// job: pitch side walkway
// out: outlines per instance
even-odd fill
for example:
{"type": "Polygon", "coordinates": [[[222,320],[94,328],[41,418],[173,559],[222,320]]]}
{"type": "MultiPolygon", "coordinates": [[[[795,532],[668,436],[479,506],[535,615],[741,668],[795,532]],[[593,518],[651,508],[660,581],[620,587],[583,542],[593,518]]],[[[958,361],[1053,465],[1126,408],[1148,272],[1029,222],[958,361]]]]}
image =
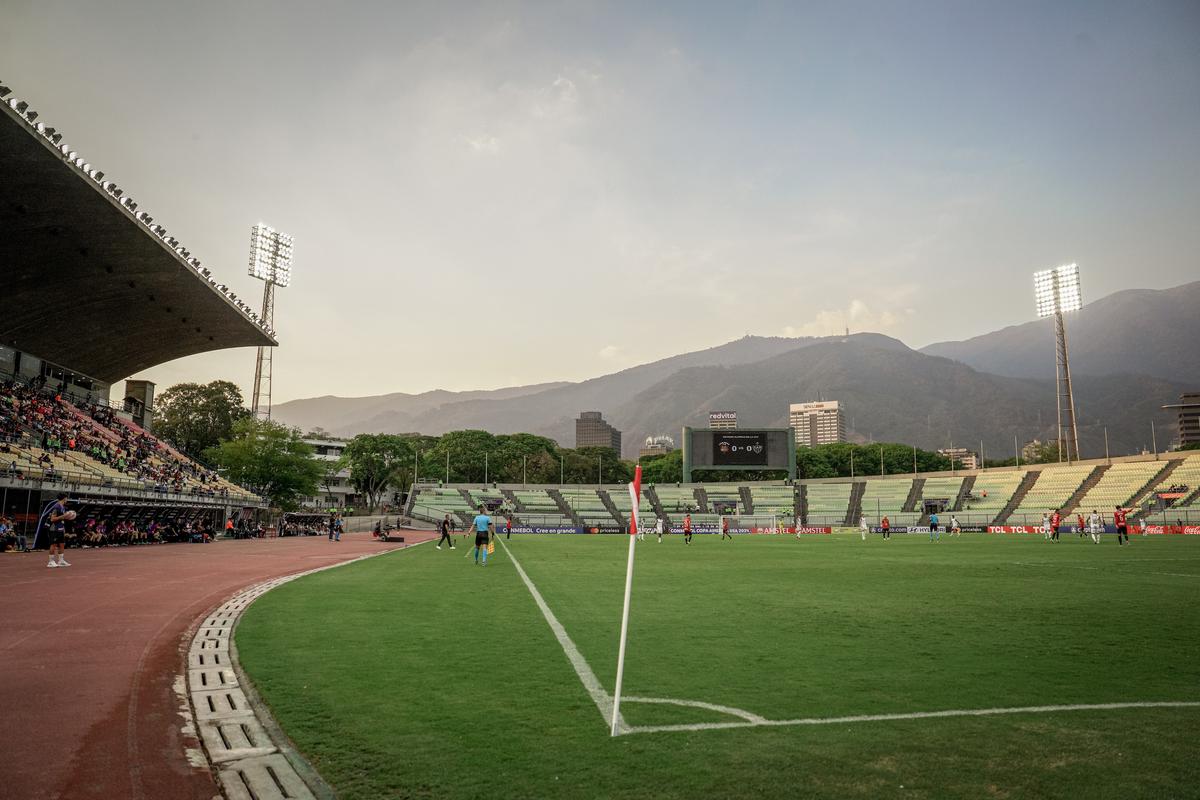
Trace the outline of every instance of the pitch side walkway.
{"type": "MultiPolygon", "coordinates": [[[[347,534],[339,544],[320,537],[218,542],[206,546],[185,544],[69,551],[70,568],[47,570],[45,554],[0,554],[0,782],[0,796],[18,798],[129,798],[133,800],[210,800],[219,792],[207,768],[188,764],[185,747],[198,747],[194,737],[185,735],[174,683],[183,671],[186,649],[184,636],[206,612],[248,584],[406,545],[377,543],[367,534],[347,534]]],[[[426,532],[406,532],[408,544],[431,538],[426,532]]]]}

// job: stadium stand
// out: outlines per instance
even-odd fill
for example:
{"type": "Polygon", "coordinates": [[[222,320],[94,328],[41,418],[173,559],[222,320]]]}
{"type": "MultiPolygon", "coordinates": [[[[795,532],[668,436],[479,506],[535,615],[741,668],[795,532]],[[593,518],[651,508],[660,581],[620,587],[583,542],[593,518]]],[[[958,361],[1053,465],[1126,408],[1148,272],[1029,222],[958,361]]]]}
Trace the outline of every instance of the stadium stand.
{"type": "Polygon", "coordinates": [[[880,477],[866,480],[861,502],[861,510],[871,524],[878,524],[883,515],[888,517],[892,525],[915,525],[921,518],[921,513],[905,512],[904,508],[912,486],[912,478],[894,478],[880,477]]]}
{"type": "Polygon", "coordinates": [[[964,498],[963,507],[959,519],[964,524],[991,524],[1007,506],[1026,475],[1026,470],[1006,470],[985,472],[977,476],[970,494],[964,498]]]}
{"type": "Polygon", "coordinates": [[[849,481],[832,483],[811,483],[807,485],[807,514],[806,523],[816,525],[841,525],[847,515],[853,484],[849,481]]]}
{"type": "Polygon", "coordinates": [[[1040,524],[1042,516],[1047,511],[1062,510],[1081,485],[1093,472],[1096,467],[1089,465],[1071,465],[1045,468],[1038,473],[1034,484],[1008,519],[1009,524],[1024,524],[1031,525],[1040,524]]]}
{"type": "Polygon", "coordinates": [[[1107,469],[1097,483],[1088,490],[1073,508],[1068,509],[1068,513],[1078,512],[1089,513],[1093,510],[1108,512],[1118,505],[1126,508],[1133,503],[1136,496],[1168,465],[1164,462],[1145,462],[1117,463],[1107,469]]]}
{"type": "Polygon", "coordinates": [[[790,486],[750,486],[755,516],[774,515],[781,517],[792,517],[795,512],[795,490],[790,486]]]}

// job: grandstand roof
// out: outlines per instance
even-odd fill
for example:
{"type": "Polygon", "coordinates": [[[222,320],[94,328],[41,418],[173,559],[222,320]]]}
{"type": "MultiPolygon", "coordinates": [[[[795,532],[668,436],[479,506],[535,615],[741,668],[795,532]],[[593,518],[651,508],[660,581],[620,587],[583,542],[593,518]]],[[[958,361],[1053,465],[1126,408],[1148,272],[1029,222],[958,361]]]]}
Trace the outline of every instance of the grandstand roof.
{"type": "Polygon", "coordinates": [[[165,361],[210,350],[276,344],[274,337],[209,278],[196,259],[151,220],[139,219],[125,194],[80,158],[73,162],[25,113],[0,100],[0,264],[4,265],[0,295],[0,343],[109,383],[165,361]]]}

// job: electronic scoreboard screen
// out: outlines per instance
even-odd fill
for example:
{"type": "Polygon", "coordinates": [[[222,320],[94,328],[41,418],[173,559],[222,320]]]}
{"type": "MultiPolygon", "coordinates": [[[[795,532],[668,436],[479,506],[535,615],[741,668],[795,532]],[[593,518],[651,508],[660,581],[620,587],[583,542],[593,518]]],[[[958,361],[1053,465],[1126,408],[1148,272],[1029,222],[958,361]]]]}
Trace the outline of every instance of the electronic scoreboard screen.
{"type": "Polygon", "coordinates": [[[712,465],[717,466],[765,466],[769,463],[768,456],[768,438],[765,432],[730,430],[732,431],[715,431],[712,440],[712,465]]]}

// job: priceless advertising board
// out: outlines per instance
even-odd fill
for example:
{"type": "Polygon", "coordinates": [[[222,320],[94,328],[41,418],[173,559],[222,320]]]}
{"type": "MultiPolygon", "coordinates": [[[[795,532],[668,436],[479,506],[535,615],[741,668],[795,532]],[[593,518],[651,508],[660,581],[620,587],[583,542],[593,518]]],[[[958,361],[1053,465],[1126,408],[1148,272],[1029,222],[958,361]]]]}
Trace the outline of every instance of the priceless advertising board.
{"type": "Polygon", "coordinates": [[[766,466],[768,462],[768,444],[766,432],[734,431],[723,431],[713,435],[712,450],[712,465],[717,466],[766,466]]]}

